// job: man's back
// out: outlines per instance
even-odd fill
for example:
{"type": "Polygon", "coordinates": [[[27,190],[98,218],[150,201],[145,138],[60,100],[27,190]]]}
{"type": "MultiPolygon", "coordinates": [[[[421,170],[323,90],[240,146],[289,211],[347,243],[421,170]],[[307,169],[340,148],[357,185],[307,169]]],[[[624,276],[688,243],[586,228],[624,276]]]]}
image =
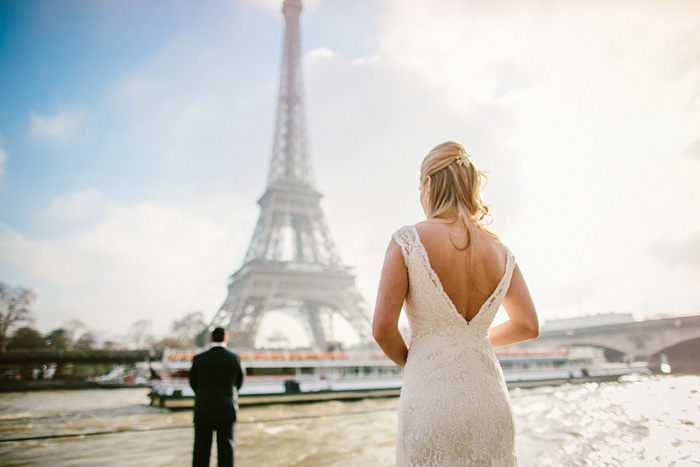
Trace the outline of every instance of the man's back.
{"type": "Polygon", "coordinates": [[[206,423],[235,422],[237,407],[237,391],[242,385],[244,376],[239,356],[221,346],[216,346],[194,357],[189,377],[190,385],[195,393],[194,423],[206,423]]]}

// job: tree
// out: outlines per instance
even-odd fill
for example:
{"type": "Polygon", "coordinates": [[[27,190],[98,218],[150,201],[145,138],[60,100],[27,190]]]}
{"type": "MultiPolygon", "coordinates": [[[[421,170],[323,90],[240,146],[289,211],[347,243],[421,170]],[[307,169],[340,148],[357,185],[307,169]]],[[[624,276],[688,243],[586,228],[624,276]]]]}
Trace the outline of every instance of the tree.
{"type": "Polygon", "coordinates": [[[204,320],[204,316],[202,312],[197,311],[189,313],[179,320],[175,320],[172,324],[171,329],[172,334],[175,339],[180,342],[180,346],[191,346],[196,345],[196,341],[199,334],[206,329],[206,324],[204,320]]]}
{"type": "Polygon", "coordinates": [[[89,331],[82,334],[81,336],[76,342],[74,346],[75,349],[90,350],[94,348],[96,344],[96,337],[94,333],[89,331]]]}
{"type": "Polygon", "coordinates": [[[175,337],[171,336],[167,336],[153,343],[153,349],[156,351],[163,351],[166,347],[175,348],[187,347],[188,345],[179,339],[175,337]]]}
{"type": "Polygon", "coordinates": [[[52,331],[46,335],[46,339],[48,346],[52,349],[56,351],[63,351],[67,350],[71,347],[72,343],[67,331],[63,328],[59,328],[52,331]]]}
{"type": "Polygon", "coordinates": [[[108,340],[108,341],[103,342],[101,350],[115,350],[115,346],[114,342],[108,340]]]}
{"type": "Polygon", "coordinates": [[[81,335],[86,332],[89,332],[89,328],[81,320],[73,319],[68,322],[61,327],[66,330],[66,335],[72,346],[77,340],[79,335],[81,335]]]}
{"type": "Polygon", "coordinates": [[[195,338],[195,346],[198,347],[205,347],[207,344],[209,337],[209,333],[207,328],[205,328],[197,334],[195,338]]]}
{"type": "Polygon", "coordinates": [[[130,326],[128,334],[130,339],[134,344],[136,349],[145,349],[149,343],[153,340],[151,333],[152,324],[150,320],[140,320],[135,322],[130,326]]]}
{"type": "Polygon", "coordinates": [[[33,319],[30,306],[36,298],[35,292],[29,289],[20,286],[14,287],[8,285],[4,283],[0,282],[0,351],[5,353],[7,345],[10,329],[16,324],[20,322],[32,321],[33,319]]]}
{"type": "Polygon", "coordinates": [[[7,346],[8,349],[41,349],[46,347],[46,340],[38,331],[30,327],[21,327],[14,332],[10,341],[7,346]]]}

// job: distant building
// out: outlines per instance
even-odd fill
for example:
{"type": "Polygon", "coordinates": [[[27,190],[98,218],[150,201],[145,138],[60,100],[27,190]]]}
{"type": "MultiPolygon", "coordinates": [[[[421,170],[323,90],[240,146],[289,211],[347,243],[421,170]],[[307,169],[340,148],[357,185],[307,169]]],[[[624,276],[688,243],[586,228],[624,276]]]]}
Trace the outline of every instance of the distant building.
{"type": "Polygon", "coordinates": [[[602,314],[560,319],[546,321],[542,327],[542,331],[554,331],[570,329],[574,329],[607,325],[628,323],[636,321],[631,313],[606,313],[602,314]]]}

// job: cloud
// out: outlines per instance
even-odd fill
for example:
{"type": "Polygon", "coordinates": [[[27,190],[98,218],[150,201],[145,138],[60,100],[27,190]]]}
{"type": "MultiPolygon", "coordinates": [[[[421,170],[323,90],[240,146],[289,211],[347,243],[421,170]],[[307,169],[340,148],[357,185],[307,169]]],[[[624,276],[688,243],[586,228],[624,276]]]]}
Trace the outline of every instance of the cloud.
{"type": "Polygon", "coordinates": [[[44,216],[51,220],[62,220],[69,221],[84,220],[110,208],[111,204],[104,200],[102,194],[95,188],[57,197],[51,200],[48,207],[44,212],[44,216]]]}
{"type": "Polygon", "coordinates": [[[150,81],[144,76],[137,74],[136,74],[125,77],[119,84],[115,90],[116,96],[119,99],[124,98],[133,102],[137,102],[150,96],[154,90],[154,83],[150,81]]]}
{"type": "Polygon", "coordinates": [[[686,267],[700,268],[700,231],[694,235],[680,239],[660,242],[651,247],[651,252],[659,261],[668,266],[675,267],[679,266],[686,267]]]}
{"type": "Polygon", "coordinates": [[[697,139],[686,148],[685,153],[688,157],[694,158],[700,160],[700,139],[697,139]]]}
{"type": "Polygon", "coordinates": [[[71,319],[80,319],[93,328],[113,335],[125,332],[131,323],[140,319],[152,319],[159,334],[166,332],[172,321],[191,311],[202,310],[210,320],[225,298],[228,275],[238,266],[238,260],[247,245],[249,232],[239,233],[240,229],[229,230],[237,224],[216,222],[206,200],[190,200],[190,205],[166,202],[141,202],[126,204],[110,201],[94,189],[52,200],[46,212],[46,219],[86,217],[100,211],[101,216],[90,224],[53,238],[32,237],[5,226],[0,232],[0,272],[25,286],[36,289],[40,296],[35,311],[40,325],[49,329],[57,327],[71,319]]]}
{"type": "Polygon", "coordinates": [[[46,140],[60,144],[66,144],[75,140],[81,136],[83,131],[87,116],[87,111],[76,109],[64,109],[58,111],[52,115],[41,115],[33,111],[30,114],[29,130],[32,137],[37,140],[46,140]]]}

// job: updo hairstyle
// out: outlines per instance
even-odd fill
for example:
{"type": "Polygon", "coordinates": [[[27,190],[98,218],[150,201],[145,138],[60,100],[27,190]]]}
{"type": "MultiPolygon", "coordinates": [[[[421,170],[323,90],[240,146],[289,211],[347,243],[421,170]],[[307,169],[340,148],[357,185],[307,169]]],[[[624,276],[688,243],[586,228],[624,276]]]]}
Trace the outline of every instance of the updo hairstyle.
{"type": "Polygon", "coordinates": [[[487,178],[486,174],[475,167],[464,147],[457,142],[445,142],[432,149],[424,159],[421,166],[421,186],[426,182],[428,175],[431,179],[431,186],[428,195],[428,201],[427,218],[463,219],[467,228],[467,249],[470,239],[467,218],[484,231],[495,237],[485,226],[492,220],[489,214],[489,206],[482,197],[482,191],[486,184],[487,178]]]}

